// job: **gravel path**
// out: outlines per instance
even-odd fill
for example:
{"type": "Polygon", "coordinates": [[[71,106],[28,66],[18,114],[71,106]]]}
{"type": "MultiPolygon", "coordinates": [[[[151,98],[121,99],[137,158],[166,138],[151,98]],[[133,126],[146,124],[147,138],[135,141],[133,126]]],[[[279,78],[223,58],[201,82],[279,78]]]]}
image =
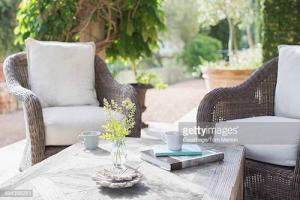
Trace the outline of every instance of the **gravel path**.
{"type": "MultiPolygon", "coordinates": [[[[201,100],[206,93],[206,92],[203,80],[189,80],[170,86],[164,90],[151,89],[147,92],[146,97],[146,103],[147,109],[143,115],[143,119],[146,121],[157,122],[162,122],[173,123],[185,114],[190,111],[197,106],[198,106],[201,100]]],[[[17,111],[17,112],[6,114],[0,115],[0,147],[2,147],[20,140],[25,138],[25,127],[23,119],[23,111],[17,111]]]]}
{"type": "Polygon", "coordinates": [[[146,94],[146,104],[147,108],[143,116],[143,120],[147,121],[162,122],[173,123],[185,114],[190,111],[194,108],[198,106],[201,100],[206,93],[206,89],[203,80],[188,80],[171,86],[164,90],[150,89],[146,94]]]}
{"type": "Polygon", "coordinates": [[[24,138],[25,136],[25,126],[24,122],[23,113],[22,111],[18,111],[16,112],[15,112],[7,114],[0,114],[0,147],[2,147],[20,140],[24,138]]]}

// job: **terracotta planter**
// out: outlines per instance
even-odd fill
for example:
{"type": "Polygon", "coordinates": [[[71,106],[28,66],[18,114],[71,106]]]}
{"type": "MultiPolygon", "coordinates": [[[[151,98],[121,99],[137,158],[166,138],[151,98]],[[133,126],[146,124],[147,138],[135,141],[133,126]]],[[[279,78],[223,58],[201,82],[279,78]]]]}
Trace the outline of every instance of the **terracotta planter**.
{"type": "MultiPolygon", "coordinates": [[[[145,101],[145,96],[148,89],[153,88],[153,86],[151,85],[142,85],[135,83],[130,84],[133,86],[137,93],[137,97],[141,108],[141,114],[146,110],[145,101]]],[[[148,127],[148,125],[146,123],[142,122],[142,128],[148,127]]]]}
{"type": "Polygon", "coordinates": [[[248,78],[255,70],[253,69],[231,69],[211,68],[207,68],[202,70],[204,80],[208,91],[210,91],[216,88],[223,87],[232,87],[240,84],[248,78]]]}

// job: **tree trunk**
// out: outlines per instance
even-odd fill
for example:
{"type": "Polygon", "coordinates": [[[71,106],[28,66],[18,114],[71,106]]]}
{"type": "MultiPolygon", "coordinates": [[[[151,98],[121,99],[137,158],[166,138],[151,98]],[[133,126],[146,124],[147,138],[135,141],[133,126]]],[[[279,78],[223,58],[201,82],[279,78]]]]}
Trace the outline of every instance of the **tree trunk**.
{"type": "Polygon", "coordinates": [[[237,47],[234,47],[238,44],[236,44],[235,33],[235,27],[233,22],[232,19],[228,18],[227,19],[229,27],[229,34],[228,47],[228,51],[229,61],[230,61],[233,54],[234,54],[234,49],[237,47]]]}
{"type": "MultiPolygon", "coordinates": [[[[80,41],[83,42],[89,42],[94,41],[92,42],[101,41],[105,39],[104,25],[104,21],[102,20],[96,21],[92,21],[92,19],[82,32],[80,32],[80,41]]],[[[105,49],[96,52],[98,56],[99,56],[103,59],[105,59],[106,55],[105,49]]],[[[87,22],[82,22],[85,23],[87,22]]]]}
{"type": "Polygon", "coordinates": [[[235,24],[233,24],[233,34],[232,32],[233,36],[233,55],[238,49],[238,43],[237,39],[236,28],[235,24]]]}
{"type": "Polygon", "coordinates": [[[251,30],[251,25],[247,25],[246,31],[247,35],[247,39],[249,48],[254,48],[254,42],[251,30]]]}

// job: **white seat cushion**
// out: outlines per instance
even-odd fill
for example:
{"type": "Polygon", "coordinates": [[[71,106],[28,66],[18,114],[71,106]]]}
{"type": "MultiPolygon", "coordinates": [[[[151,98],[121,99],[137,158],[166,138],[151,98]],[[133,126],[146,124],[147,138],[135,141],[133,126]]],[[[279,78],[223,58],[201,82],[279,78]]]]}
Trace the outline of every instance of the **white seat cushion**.
{"type": "Polygon", "coordinates": [[[277,82],[275,96],[275,115],[278,116],[293,118],[297,118],[300,119],[300,108],[299,104],[300,100],[300,95],[299,91],[300,81],[299,74],[300,76],[300,45],[283,45],[279,47],[279,56],[278,69],[277,82]]]}
{"type": "Polygon", "coordinates": [[[221,128],[229,127],[237,130],[237,134],[233,134],[230,136],[221,136],[221,134],[215,134],[215,142],[222,142],[222,139],[230,137],[237,139],[236,142],[240,144],[245,146],[246,150],[246,157],[252,159],[259,161],[285,166],[295,166],[296,161],[297,157],[297,152],[300,135],[300,120],[288,118],[273,116],[260,116],[262,117],[257,117],[233,120],[216,124],[216,127],[221,128]]]}
{"type": "Polygon", "coordinates": [[[95,43],[74,43],[52,42],[45,42],[28,39],[26,42],[26,47],[28,63],[29,84],[31,89],[38,97],[43,107],[56,106],[87,105],[99,105],[96,95],[95,84],[94,59],[95,59],[95,43]]]}
{"type": "MultiPolygon", "coordinates": [[[[78,136],[81,132],[86,131],[102,131],[102,125],[106,122],[107,118],[107,114],[102,107],[92,106],[78,106],[76,107],[53,107],[43,108],[43,113],[45,128],[46,141],[46,145],[70,145],[78,142],[78,136]]],[[[119,113],[117,117],[123,117],[119,113]]]]}

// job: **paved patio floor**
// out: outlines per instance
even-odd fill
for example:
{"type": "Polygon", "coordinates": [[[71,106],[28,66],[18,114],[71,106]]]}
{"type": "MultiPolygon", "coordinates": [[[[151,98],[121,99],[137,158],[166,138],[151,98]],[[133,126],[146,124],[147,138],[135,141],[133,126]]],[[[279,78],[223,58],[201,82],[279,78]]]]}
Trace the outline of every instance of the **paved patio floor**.
{"type": "Polygon", "coordinates": [[[5,114],[1,114],[0,117],[0,148],[9,144],[13,143],[22,139],[25,137],[25,127],[23,113],[22,111],[18,111],[16,112],[5,114]]]}

